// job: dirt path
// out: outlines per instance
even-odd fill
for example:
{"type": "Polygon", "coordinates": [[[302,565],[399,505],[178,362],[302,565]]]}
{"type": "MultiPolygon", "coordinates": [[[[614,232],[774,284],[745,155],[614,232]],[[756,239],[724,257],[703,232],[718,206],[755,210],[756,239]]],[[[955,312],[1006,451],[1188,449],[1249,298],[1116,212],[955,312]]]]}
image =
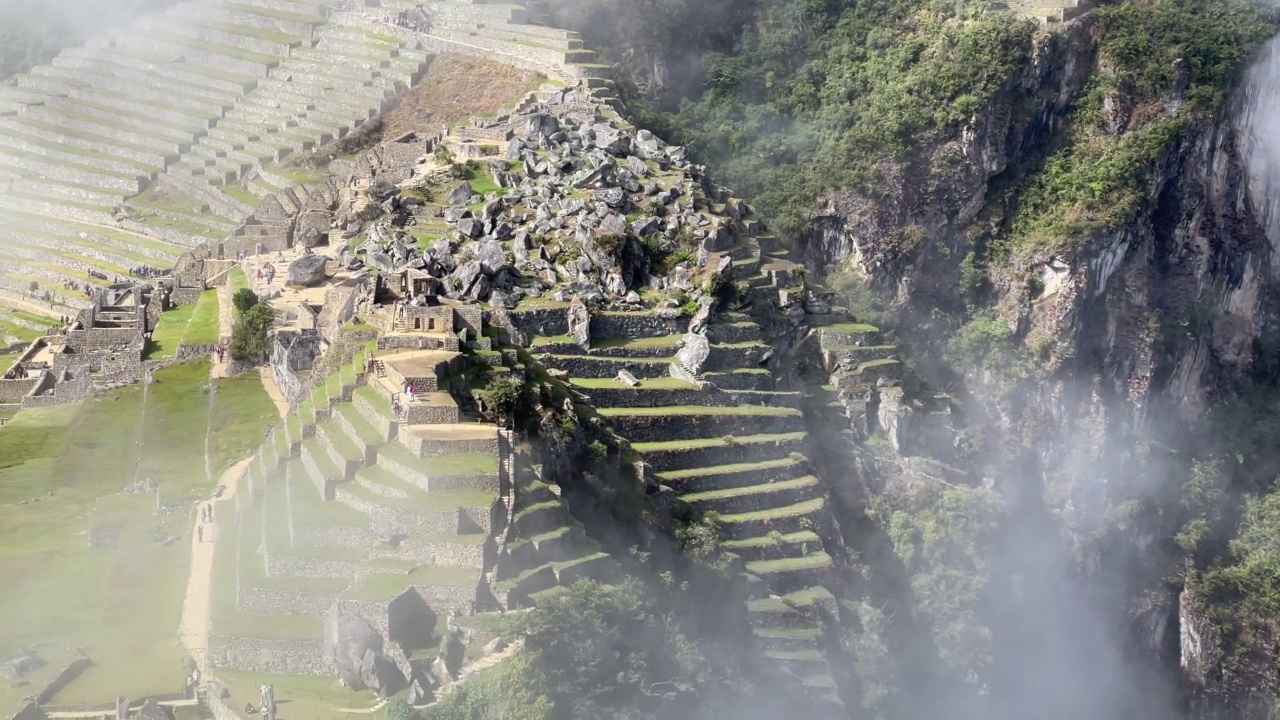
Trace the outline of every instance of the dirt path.
{"type": "MultiPolygon", "coordinates": [[[[200,667],[202,675],[207,675],[207,658],[206,653],[210,615],[210,597],[214,547],[217,539],[214,524],[201,522],[197,511],[197,524],[193,530],[191,564],[180,629],[181,642],[200,667]],[[202,542],[199,530],[200,525],[204,527],[204,536],[202,542]]],[[[252,459],[242,461],[225,471],[218,480],[218,485],[226,488],[218,500],[212,501],[215,515],[220,512],[234,512],[227,502],[233,499],[240,479],[252,459]]]]}
{"type": "MultiPolygon", "coordinates": [[[[217,294],[219,306],[219,344],[224,345],[229,342],[232,333],[233,323],[233,307],[231,299],[230,282],[228,281],[217,288],[217,294]]],[[[216,352],[212,355],[211,362],[210,378],[215,379],[227,377],[227,362],[230,358],[229,353],[225,355],[221,363],[216,352]]]]}
{"type": "Polygon", "coordinates": [[[275,380],[270,367],[259,367],[260,376],[264,388],[266,392],[275,405],[281,418],[285,417],[289,413],[291,409],[290,405],[281,392],[275,380]]]}

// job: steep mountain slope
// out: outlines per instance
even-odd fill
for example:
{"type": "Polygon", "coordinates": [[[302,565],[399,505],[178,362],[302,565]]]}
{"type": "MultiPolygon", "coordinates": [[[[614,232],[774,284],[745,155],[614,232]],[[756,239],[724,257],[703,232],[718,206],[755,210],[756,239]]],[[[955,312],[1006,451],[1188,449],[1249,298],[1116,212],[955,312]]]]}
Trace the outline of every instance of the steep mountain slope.
{"type": "MultiPolygon", "coordinates": [[[[712,39],[703,46],[706,89],[676,112],[658,113],[682,87],[656,92],[634,66],[626,100],[635,116],[681,141],[797,241],[794,252],[859,318],[887,328],[904,344],[906,402],[872,385],[832,381],[854,426],[845,446],[827,443],[841,492],[841,529],[866,566],[845,618],[864,705],[875,717],[1044,715],[1056,717],[1266,717],[1275,695],[1271,576],[1275,459],[1275,242],[1270,145],[1271,53],[1256,54],[1276,27],[1274,15],[1251,2],[1130,0],[1108,3],[1059,24],[1040,26],[983,3],[749,3],[731,45],[712,39]],[[938,439],[919,420],[937,415],[928,397],[943,389],[953,396],[954,442],[938,439]]],[[[792,334],[794,362],[831,371],[830,350],[805,361],[803,337],[792,334]]],[[[654,40],[642,33],[628,52],[654,40]]]]}

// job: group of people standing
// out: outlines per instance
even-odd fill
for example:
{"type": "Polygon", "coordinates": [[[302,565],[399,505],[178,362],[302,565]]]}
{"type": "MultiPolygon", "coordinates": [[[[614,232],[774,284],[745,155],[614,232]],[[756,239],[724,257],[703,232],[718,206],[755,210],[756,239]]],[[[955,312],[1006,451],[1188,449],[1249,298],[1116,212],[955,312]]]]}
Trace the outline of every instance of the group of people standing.
{"type": "Polygon", "coordinates": [[[206,524],[212,524],[213,520],[213,512],[212,503],[204,504],[200,509],[200,522],[197,527],[197,536],[198,542],[204,542],[206,524]]]}

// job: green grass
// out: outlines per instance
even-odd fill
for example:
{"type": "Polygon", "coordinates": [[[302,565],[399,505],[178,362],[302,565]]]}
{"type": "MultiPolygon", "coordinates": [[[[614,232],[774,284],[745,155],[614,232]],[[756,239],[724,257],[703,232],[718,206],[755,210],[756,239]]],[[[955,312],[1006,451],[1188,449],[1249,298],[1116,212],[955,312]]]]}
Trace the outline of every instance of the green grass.
{"type": "Polygon", "coordinates": [[[468,587],[476,584],[480,577],[480,570],[473,568],[445,567],[423,567],[406,574],[380,575],[372,575],[361,580],[344,595],[345,598],[367,601],[388,601],[398,596],[412,585],[431,586],[468,587]]]}
{"type": "Polygon", "coordinates": [[[152,338],[147,347],[146,358],[156,360],[169,358],[176,355],[178,347],[194,313],[196,304],[178,306],[162,313],[152,334],[152,338]]]}
{"type": "Polygon", "coordinates": [[[767,536],[727,541],[721,544],[727,549],[762,547],[783,544],[820,543],[820,537],[812,531],[801,531],[793,533],[785,534],[777,537],[767,536]]]}
{"type": "Polygon", "coordinates": [[[678,390],[683,389],[696,389],[697,385],[688,381],[669,376],[655,378],[639,378],[639,385],[633,388],[628,386],[613,378],[570,378],[570,384],[578,387],[592,389],[604,389],[611,388],[620,390],[635,391],[650,389],[678,390]]]}
{"type": "Polygon", "coordinates": [[[744,522],[766,520],[773,520],[801,515],[806,515],[821,510],[825,504],[825,499],[820,497],[789,506],[778,508],[736,514],[720,515],[721,523],[731,524],[739,522],[744,522]]]}
{"type": "Polygon", "coordinates": [[[341,503],[324,501],[316,487],[307,479],[300,460],[291,460],[290,465],[288,488],[289,500],[297,526],[306,527],[334,528],[347,527],[367,527],[368,521],[367,516],[341,503]]]}
{"type": "Polygon", "coordinates": [[[241,265],[235,265],[228,274],[228,281],[230,284],[230,295],[234,298],[235,294],[240,290],[249,288],[249,282],[245,273],[241,265]]]}
{"type": "Polygon", "coordinates": [[[834,602],[834,597],[830,591],[824,587],[817,586],[782,595],[780,599],[771,597],[748,601],[748,610],[754,612],[794,612],[796,607],[804,608],[819,602],[834,602]]]}
{"type": "Polygon", "coordinates": [[[421,458],[416,457],[399,443],[389,443],[379,451],[381,455],[388,456],[395,462],[406,465],[432,477],[467,476],[498,472],[498,459],[496,455],[485,453],[467,453],[421,458]]]}
{"type": "Polygon", "coordinates": [[[829,330],[843,332],[877,333],[881,331],[877,327],[867,324],[852,322],[846,323],[838,323],[819,327],[818,330],[829,330]]]}
{"type": "Polygon", "coordinates": [[[210,468],[217,473],[249,455],[263,442],[266,430],[278,419],[276,407],[267,394],[258,375],[254,373],[237,377],[213,380],[214,392],[210,423],[215,430],[209,438],[210,468]]]}
{"type": "Polygon", "coordinates": [[[237,185],[223,185],[222,192],[227,196],[252,208],[257,208],[261,200],[255,195],[244,187],[237,185]]]}
{"type": "MultiPolygon", "coordinates": [[[[380,700],[372,691],[355,692],[340,685],[337,677],[321,676],[293,676],[218,669],[212,673],[227,689],[230,695],[225,704],[234,709],[242,709],[246,702],[257,704],[259,699],[259,688],[262,683],[273,684],[281,718],[285,720],[352,720],[352,715],[336,712],[340,708],[362,709],[374,707],[380,700]]],[[[383,720],[383,714],[356,715],[371,720],[383,720]]]]}
{"type": "Polygon", "coordinates": [[[185,495],[210,486],[205,471],[206,434],[208,429],[210,400],[208,394],[209,359],[177,364],[155,371],[155,381],[147,390],[147,401],[143,418],[142,451],[138,466],[138,477],[155,479],[164,495],[185,495]]]}
{"type": "Polygon", "coordinates": [[[817,569],[831,566],[832,560],[826,552],[815,552],[801,557],[756,561],[747,563],[746,567],[749,572],[763,574],[811,569],[817,569]]]}
{"type": "Polygon", "coordinates": [[[803,458],[788,458],[751,463],[731,464],[657,473],[660,479],[674,481],[710,476],[756,470],[781,468],[797,465],[804,462],[803,458]]]}
{"type": "MultiPolygon", "coordinates": [[[[165,369],[143,399],[142,384],[114,390],[80,404],[23,411],[0,430],[0,610],[7,621],[0,626],[0,656],[8,657],[19,647],[31,647],[54,659],[65,648],[81,646],[96,665],[55,697],[54,703],[109,702],[118,692],[134,697],[180,688],[183,654],[176,637],[187,574],[190,525],[186,514],[156,516],[153,497],[119,494],[133,480],[140,453],[144,468],[173,481],[162,483],[162,495],[206,485],[202,468],[204,430],[208,408],[202,389],[209,368],[205,362],[165,369]],[[115,548],[89,549],[84,532],[94,526],[114,526],[121,532],[115,548]],[[49,492],[54,496],[38,503],[15,503],[49,492]]],[[[0,686],[0,712],[11,713],[32,687],[14,688],[0,686]]]]}
{"type": "MultiPolygon", "coordinates": [[[[211,631],[216,634],[243,637],[283,639],[306,639],[322,637],[324,619],[319,617],[286,615],[273,615],[240,611],[236,605],[237,582],[237,560],[235,534],[239,530],[246,533],[245,538],[251,545],[259,533],[249,527],[238,527],[233,512],[222,512],[215,515],[216,536],[218,540],[214,555],[211,606],[211,631]]],[[[252,523],[262,519],[259,512],[244,513],[242,522],[252,523]]]]}
{"type": "Polygon", "coordinates": [[[715,447],[723,447],[730,448],[735,444],[758,444],[792,442],[802,440],[806,435],[805,431],[792,433],[768,434],[736,437],[733,443],[726,442],[726,438],[715,438],[688,440],[634,443],[633,448],[639,452],[650,452],[670,450],[697,449],[715,447]]]}
{"type": "Polygon", "coordinates": [[[681,497],[687,502],[694,502],[716,500],[725,498],[784,491],[785,490],[817,486],[818,482],[815,476],[805,476],[794,479],[741,487],[716,490],[688,494],[681,497]]]}
{"type": "Polygon", "coordinates": [[[362,469],[359,474],[368,482],[407,493],[406,497],[397,498],[380,496],[361,485],[344,485],[342,490],[380,506],[427,511],[448,511],[463,508],[480,508],[492,505],[497,499],[496,494],[479,490],[454,490],[435,492],[426,492],[411,485],[383,468],[376,466],[362,469]]]}
{"type": "Polygon", "coordinates": [[[200,296],[182,339],[182,345],[202,345],[218,343],[219,338],[219,304],[216,290],[207,290],[200,296]]]}

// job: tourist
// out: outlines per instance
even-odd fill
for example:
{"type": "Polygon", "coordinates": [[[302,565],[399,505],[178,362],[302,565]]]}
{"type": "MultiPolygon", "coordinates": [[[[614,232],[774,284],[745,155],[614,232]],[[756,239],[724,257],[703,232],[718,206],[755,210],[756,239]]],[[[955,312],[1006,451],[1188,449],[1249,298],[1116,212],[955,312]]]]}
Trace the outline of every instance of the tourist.
{"type": "Polygon", "coordinates": [[[204,532],[203,525],[199,525],[197,529],[198,542],[202,543],[205,541],[203,540],[204,532]]]}

